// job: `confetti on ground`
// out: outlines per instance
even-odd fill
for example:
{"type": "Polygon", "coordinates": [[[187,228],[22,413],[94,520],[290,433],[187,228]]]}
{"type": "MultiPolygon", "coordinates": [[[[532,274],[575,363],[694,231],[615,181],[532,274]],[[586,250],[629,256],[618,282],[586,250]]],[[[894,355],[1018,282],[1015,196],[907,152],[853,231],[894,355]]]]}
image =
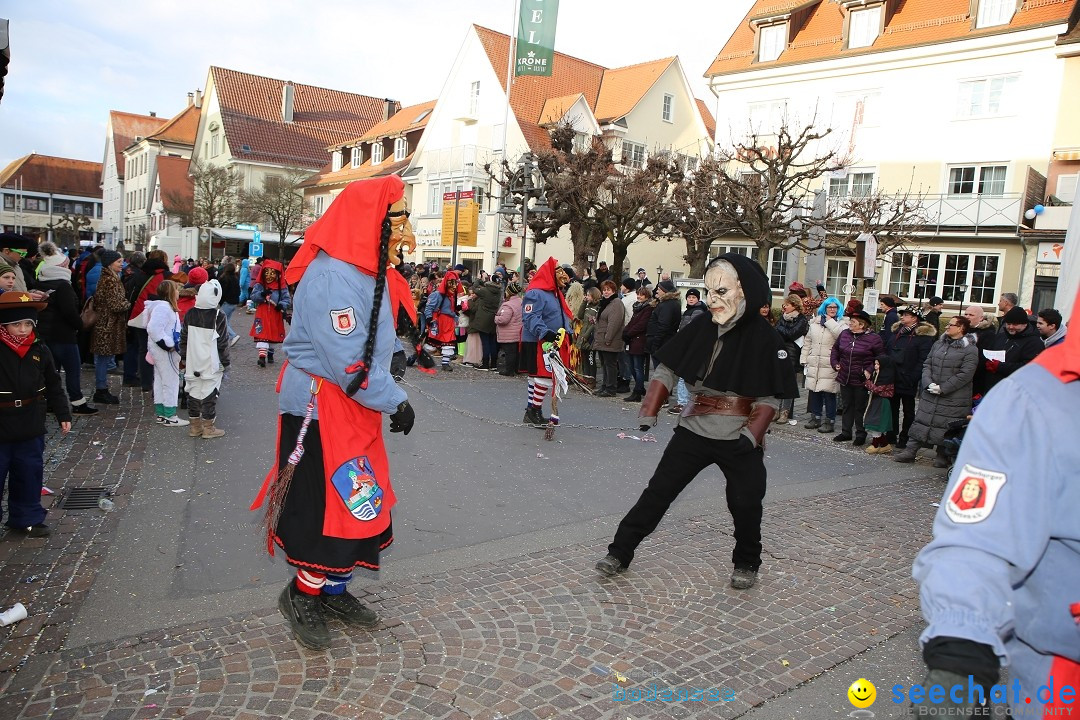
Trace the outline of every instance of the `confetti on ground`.
{"type": "Polygon", "coordinates": [[[42,486],[41,495],[45,496],[48,495],[52,495],[56,492],[46,486],[42,486]]]}
{"type": "Polygon", "coordinates": [[[658,442],[653,435],[647,433],[642,436],[631,435],[627,433],[619,432],[616,437],[620,439],[628,439],[637,440],[643,442],[658,442]]]}
{"type": "Polygon", "coordinates": [[[172,492],[177,494],[186,492],[186,489],[180,488],[176,489],[173,489],[172,492]]]}
{"type": "Polygon", "coordinates": [[[99,454],[96,458],[97,461],[103,460],[103,455],[99,454]]]}
{"type": "Polygon", "coordinates": [[[118,416],[114,419],[117,420],[122,420],[126,419],[126,416],[118,416]]]}
{"type": "Polygon", "coordinates": [[[933,507],[940,507],[940,503],[938,502],[933,502],[929,504],[933,507]]]}
{"type": "Polygon", "coordinates": [[[538,452],[536,457],[539,459],[546,459],[546,458],[543,454],[538,452]]]}
{"type": "Polygon", "coordinates": [[[790,666],[790,662],[785,659],[781,659],[781,664],[785,667],[786,667],[790,666]]]}

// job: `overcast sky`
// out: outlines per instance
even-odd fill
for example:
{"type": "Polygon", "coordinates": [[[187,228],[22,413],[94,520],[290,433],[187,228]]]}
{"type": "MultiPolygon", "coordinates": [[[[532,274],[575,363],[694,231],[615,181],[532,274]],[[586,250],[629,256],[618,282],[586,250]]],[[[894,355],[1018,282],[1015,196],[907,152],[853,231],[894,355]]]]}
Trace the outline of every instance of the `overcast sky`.
{"type": "MultiPolygon", "coordinates": [[[[0,167],[30,152],[101,162],[108,111],[115,110],[170,117],[184,108],[188,91],[203,89],[210,65],[281,79],[398,100],[407,105],[437,98],[448,70],[472,23],[510,34],[514,17],[514,0],[381,0],[307,0],[142,0],[23,0],[0,3],[0,16],[10,19],[11,62],[0,107],[0,167]]],[[[714,98],[701,77],[754,0],[623,0],[615,4],[593,0],[561,0],[555,50],[611,68],[679,54],[694,91],[715,112],[714,98]]]]}

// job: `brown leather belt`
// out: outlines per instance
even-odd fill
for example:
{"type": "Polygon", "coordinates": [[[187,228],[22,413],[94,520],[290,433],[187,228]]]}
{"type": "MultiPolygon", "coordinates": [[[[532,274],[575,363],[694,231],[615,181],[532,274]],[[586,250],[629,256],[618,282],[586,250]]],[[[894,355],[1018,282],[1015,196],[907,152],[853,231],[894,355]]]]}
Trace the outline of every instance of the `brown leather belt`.
{"type": "Polygon", "coordinates": [[[684,417],[707,415],[719,415],[745,417],[749,417],[755,398],[736,396],[707,396],[698,394],[693,396],[690,403],[685,406],[681,414],[684,417]]]}
{"type": "Polygon", "coordinates": [[[28,398],[21,399],[10,402],[0,402],[0,408],[19,408],[33,403],[37,400],[36,396],[28,398]]]}

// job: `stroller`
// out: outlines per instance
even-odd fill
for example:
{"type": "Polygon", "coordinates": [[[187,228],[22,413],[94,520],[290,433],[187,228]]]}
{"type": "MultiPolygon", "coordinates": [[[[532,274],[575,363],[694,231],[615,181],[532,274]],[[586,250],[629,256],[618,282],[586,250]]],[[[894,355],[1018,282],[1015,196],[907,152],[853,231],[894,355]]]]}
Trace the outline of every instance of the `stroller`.
{"type": "Polygon", "coordinates": [[[952,473],[966,429],[970,423],[970,417],[962,420],[956,420],[951,422],[944,434],[945,439],[942,445],[943,452],[949,463],[947,473],[950,478],[952,473]]]}

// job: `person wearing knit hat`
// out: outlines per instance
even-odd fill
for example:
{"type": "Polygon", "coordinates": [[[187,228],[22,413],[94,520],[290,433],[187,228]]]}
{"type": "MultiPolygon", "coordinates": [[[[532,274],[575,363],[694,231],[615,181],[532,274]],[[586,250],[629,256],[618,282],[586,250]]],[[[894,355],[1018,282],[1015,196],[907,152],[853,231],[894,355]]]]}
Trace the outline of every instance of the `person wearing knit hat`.
{"type": "Polygon", "coordinates": [[[0,457],[4,457],[4,470],[0,477],[0,496],[6,483],[8,496],[6,525],[14,531],[32,537],[46,537],[51,531],[44,521],[47,514],[40,501],[43,482],[46,409],[54,413],[64,434],[70,431],[71,416],[66,396],[51,354],[35,333],[39,312],[47,304],[34,301],[28,292],[9,291],[0,294],[0,398],[0,457]]]}
{"type": "Polygon", "coordinates": [[[5,262],[0,261],[0,292],[14,291],[17,277],[15,268],[5,262]]]}
{"type": "Polygon", "coordinates": [[[209,276],[208,272],[204,267],[196,266],[190,270],[187,276],[187,281],[180,291],[177,306],[181,324],[188,310],[195,307],[197,295],[201,286],[209,280],[209,276]]]}
{"type": "Polygon", "coordinates": [[[95,387],[94,402],[101,404],[119,404],[119,397],[109,392],[108,371],[116,366],[116,356],[125,354],[127,339],[127,322],[130,316],[131,304],[128,300],[119,275],[123,261],[119,252],[105,250],[100,253],[99,274],[96,279],[92,302],[98,317],[92,328],[90,351],[94,354],[95,374],[95,387]]]}
{"type": "Polygon", "coordinates": [[[47,247],[51,242],[42,245],[42,262],[37,269],[36,289],[46,293],[47,305],[40,313],[37,334],[50,350],[58,370],[63,369],[67,393],[73,415],[92,415],[99,411],[88,403],[81,389],[81,359],[78,342],[78,334],[83,328],[80,312],[80,302],[72,284],[72,273],[68,267],[69,258],[60,252],[49,253],[47,247]]]}
{"type": "Polygon", "coordinates": [[[1002,319],[1002,324],[988,349],[999,353],[1004,352],[1004,359],[991,359],[987,357],[980,358],[986,372],[984,381],[987,394],[996,384],[1036,358],[1045,347],[1037,330],[1030,322],[1026,311],[1017,305],[1007,311],[1002,319]]]}
{"type": "Polygon", "coordinates": [[[843,313],[845,316],[849,316],[856,311],[860,311],[863,310],[863,303],[856,298],[852,297],[847,303],[843,313]]]}
{"type": "Polygon", "coordinates": [[[5,262],[12,267],[15,273],[15,289],[21,291],[27,291],[32,283],[32,273],[33,267],[27,258],[38,253],[36,242],[25,236],[16,233],[4,232],[0,234],[0,261],[5,262]]]}
{"type": "Polygon", "coordinates": [[[516,376],[519,362],[519,354],[518,350],[522,329],[522,317],[521,313],[522,297],[522,286],[516,282],[508,282],[504,294],[504,299],[495,316],[496,332],[496,338],[500,350],[504,357],[504,368],[499,371],[501,375],[512,377],[516,376]]]}

